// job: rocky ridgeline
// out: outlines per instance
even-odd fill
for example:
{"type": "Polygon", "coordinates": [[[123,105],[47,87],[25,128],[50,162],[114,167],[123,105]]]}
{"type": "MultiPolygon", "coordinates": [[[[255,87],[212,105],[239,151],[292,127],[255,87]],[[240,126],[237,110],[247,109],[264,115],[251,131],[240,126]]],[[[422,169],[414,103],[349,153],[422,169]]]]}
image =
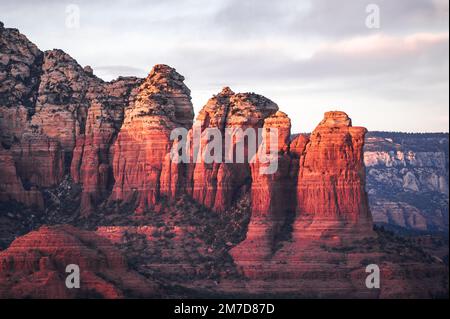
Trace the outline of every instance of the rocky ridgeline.
{"type": "MultiPolygon", "coordinates": [[[[320,295],[388,297],[398,295],[403,291],[368,293],[363,285],[364,261],[386,262],[386,252],[365,250],[349,255],[341,248],[350,247],[357,241],[376,241],[366,192],[363,148],[366,129],[353,126],[347,114],[338,111],[328,112],[310,136],[300,135],[291,141],[291,121],[273,101],[254,93],[235,93],[227,87],[211,98],[199,113],[195,122],[190,92],[184,83],[184,77],[167,65],[155,65],[146,79],[124,78],[107,83],[95,76],[90,67],[83,68],[72,58],[61,50],[42,52],[17,31],[0,26],[0,143],[0,200],[8,210],[18,203],[40,213],[42,223],[70,223],[97,230],[97,235],[77,231],[71,228],[45,227],[15,240],[11,246],[0,254],[1,265],[9,275],[0,284],[15,296],[46,296],[38,290],[40,279],[55,276],[53,268],[73,259],[60,259],[53,247],[60,246],[66,257],[72,254],[87,264],[100,256],[91,256],[90,248],[105,244],[97,240],[98,235],[125,247],[125,254],[137,250],[135,268],[150,278],[155,274],[197,273],[198,281],[181,282],[193,289],[205,288],[205,273],[216,268],[215,279],[238,273],[252,279],[244,291],[259,294],[268,289],[275,292],[304,294],[311,291],[320,295]],[[209,141],[208,128],[215,128],[223,134],[226,129],[262,129],[262,143],[256,145],[255,160],[241,163],[173,162],[169,153],[173,145],[183,141],[170,139],[171,130],[180,127],[189,131],[186,142],[192,143],[198,128],[201,142],[209,141]],[[275,174],[262,174],[271,128],[278,128],[278,153],[269,155],[279,162],[275,174]],[[30,272],[40,277],[22,287],[14,278],[30,272]],[[168,226],[164,240],[155,234],[159,214],[168,226]],[[32,242],[31,251],[23,248],[22,242],[32,242]],[[44,244],[44,238],[50,238],[55,245],[44,244]],[[202,266],[199,272],[188,260],[202,266]],[[134,245],[131,238],[142,238],[134,245]],[[30,260],[32,264],[20,263],[24,259],[30,260]],[[334,293],[327,284],[337,287],[334,293]],[[202,213],[202,219],[191,212],[202,213]]],[[[90,272],[111,275],[105,268],[113,264],[121,278],[111,279],[118,287],[95,292],[107,297],[122,297],[128,270],[121,261],[118,265],[107,249],[90,272]]],[[[406,287],[410,281],[427,287],[415,295],[424,296],[442,291],[440,273],[443,263],[436,261],[426,285],[413,276],[397,287],[406,287]]],[[[228,278],[221,287],[216,281],[215,293],[231,292],[242,289],[242,277],[237,282],[228,278]]],[[[387,280],[402,281],[401,267],[387,263],[387,280]]],[[[236,139],[231,142],[233,150],[241,140],[236,139]]],[[[250,146],[247,141],[244,148],[247,154],[250,146]]],[[[60,292],[57,296],[72,297],[60,292]]],[[[414,294],[413,289],[403,293],[414,294]]]]}
{"type": "MultiPolygon", "coordinates": [[[[43,203],[39,195],[41,190],[57,185],[67,173],[82,187],[80,210],[82,216],[94,213],[97,206],[104,201],[117,206],[130,205],[138,213],[150,212],[164,195],[174,199],[180,193],[189,194],[196,201],[215,211],[225,211],[233,205],[239,194],[251,188],[252,194],[252,207],[255,216],[286,215],[288,210],[298,211],[299,215],[330,215],[331,221],[366,219],[370,223],[364,190],[361,151],[364,129],[351,127],[350,119],[342,112],[328,112],[312,138],[298,154],[290,153],[290,119],[269,99],[253,93],[235,93],[227,88],[209,100],[199,114],[195,125],[199,126],[202,141],[208,141],[207,128],[218,128],[224,137],[226,128],[256,129],[274,127],[280,130],[279,143],[280,170],[273,176],[261,176],[257,168],[261,163],[215,163],[209,164],[202,162],[174,164],[168,155],[171,148],[170,132],[180,126],[191,130],[189,137],[193,138],[193,109],[189,90],[184,83],[184,77],[167,65],[156,65],[145,80],[127,78],[107,83],[96,77],[88,67],[83,69],[75,60],[61,50],[40,52],[15,30],[2,28],[5,69],[12,69],[24,46],[33,48],[32,57],[41,55],[42,59],[29,59],[29,67],[40,69],[35,92],[26,93],[35,97],[34,103],[7,99],[7,95],[15,95],[16,91],[4,91],[4,99],[15,101],[2,106],[2,130],[2,152],[6,165],[1,166],[9,178],[1,189],[2,199],[14,199],[29,206],[35,205],[42,208],[43,203]],[[13,124],[10,114],[27,107],[34,110],[13,124]],[[298,189],[296,197],[284,198],[293,187],[298,189]],[[355,183],[345,188],[340,184],[355,183]]],[[[8,73],[5,83],[20,78],[20,74],[8,73]]],[[[234,139],[233,148],[241,141],[234,139]]],[[[279,220],[276,228],[285,222],[279,220]]]]}
{"type": "Polygon", "coordinates": [[[1,172],[6,178],[0,181],[0,199],[5,200],[16,200],[28,206],[36,206],[43,209],[43,198],[41,193],[43,189],[56,186],[69,171],[76,182],[85,182],[82,211],[88,211],[93,203],[99,200],[110,183],[109,178],[109,150],[122,124],[124,109],[133,99],[135,89],[142,80],[135,78],[121,78],[108,83],[94,76],[90,67],[83,68],[72,58],[61,50],[41,51],[16,30],[1,27],[1,47],[0,75],[2,79],[0,88],[1,98],[0,105],[1,147],[0,156],[2,160],[1,172]]]}

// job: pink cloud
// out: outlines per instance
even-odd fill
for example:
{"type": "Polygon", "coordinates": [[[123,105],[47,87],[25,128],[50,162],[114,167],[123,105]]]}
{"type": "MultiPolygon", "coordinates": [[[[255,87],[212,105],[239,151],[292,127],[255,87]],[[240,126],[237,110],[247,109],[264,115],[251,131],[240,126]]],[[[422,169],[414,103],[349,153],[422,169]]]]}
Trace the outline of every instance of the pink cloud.
{"type": "Polygon", "coordinates": [[[448,43],[449,39],[449,33],[417,33],[405,36],[392,36],[379,33],[377,34],[368,36],[351,38],[322,46],[317,52],[317,55],[325,55],[333,54],[355,56],[398,56],[406,54],[418,54],[431,47],[443,44],[448,43]]]}

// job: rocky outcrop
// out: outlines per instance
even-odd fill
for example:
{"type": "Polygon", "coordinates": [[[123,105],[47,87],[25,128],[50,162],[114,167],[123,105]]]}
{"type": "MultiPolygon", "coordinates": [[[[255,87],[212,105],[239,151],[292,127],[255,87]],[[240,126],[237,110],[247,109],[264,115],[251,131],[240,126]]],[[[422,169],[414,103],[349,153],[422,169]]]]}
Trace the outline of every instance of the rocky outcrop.
{"type": "Polygon", "coordinates": [[[165,65],[156,65],[140,87],[135,102],[125,112],[125,118],[114,146],[113,159],[113,171],[115,182],[110,200],[125,203],[135,203],[137,213],[142,213],[152,208],[160,197],[161,176],[163,163],[172,145],[170,134],[173,129],[179,127],[188,129],[192,126],[193,112],[189,89],[183,84],[184,78],[173,69],[165,65]]]}
{"type": "Polygon", "coordinates": [[[61,50],[52,50],[44,53],[36,101],[33,115],[28,122],[18,144],[13,146],[19,174],[25,183],[29,183],[38,188],[52,187],[62,181],[64,175],[69,172],[73,153],[77,139],[84,134],[87,112],[92,100],[101,95],[103,81],[88,73],[72,58],[61,50]],[[42,165],[29,165],[33,163],[42,165]]]}
{"type": "Polygon", "coordinates": [[[67,225],[49,227],[45,226],[15,240],[7,250],[0,252],[0,298],[123,298],[126,292],[128,296],[147,297],[155,296],[158,292],[157,285],[134,272],[128,269],[127,262],[120,252],[107,240],[89,231],[83,231],[67,225]],[[68,289],[65,284],[67,276],[66,267],[72,264],[78,265],[80,272],[80,289],[68,289]]]}
{"type": "Polygon", "coordinates": [[[56,186],[70,172],[74,180],[83,185],[83,192],[81,208],[82,213],[87,213],[105,196],[112,183],[109,151],[123,120],[124,107],[133,99],[133,90],[139,86],[141,80],[136,78],[123,78],[107,83],[96,77],[90,67],[82,68],[72,57],[60,50],[42,52],[24,36],[14,29],[6,29],[2,24],[0,42],[1,46],[0,73],[0,142],[12,157],[18,182],[22,184],[10,190],[4,190],[6,198],[14,199],[30,206],[43,200],[30,200],[29,191],[34,190],[33,198],[41,198],[40,193],[43,189],[56,186]],[[22,188],[24,193],[19,193],[22,188]]]}
{"type": "Polygon", "coordinates": [[[192,145],[191,152],[191,164],[188,170],[188,181],[187,188],[195,200],[216,211],[224,211],[231,206],[238,194],[242,192],[242,188],[248,186],[251,176],[248,155],[250,143],[256,152],[257,146],[257,133],[255,141],[245,139],[245,130],[251,129],[255,132],[264,125],[264,120],[278,110],[278,106],[267,98],[253,93],[242,93],[236,94],[226,86],[219,94],[210,99],[200,112],[189,136],[192,145]],[[205,163],[205,154],[210,150],[205,146],[211,139],[209,128],[220,132],[221,144],[221,160],[210,163],[205,163]],[[231,143],[227,149],[233,154],[225,154],[225,148],[226,128],[234,137],[230,139],[231,143]],[[192,139],[196,133],[200,141],[198,154],[196,158],[192,139]],[[237,163],[235,152],[237,148],[242,148],[244,157],[242,163],[237,163]],[[234,163],[227,162],[226,158],[230,159],[234,163]]]}
{"type": "MultiPolygon", "coordinates": [[[[20,106],[15,108],[16,112],[6,112],[4,118],[16,120],[15,124],[2,130],[4,136],[14,136],[16,143],[8,143],[8,138],[3,139],[7,148],[11,148],[15,169],[24,189],[41,189],[56,186],[69,172],[74,182],[82,185],[80,212],[85,216],[94,211],[98,204],[109,198],[109,203],[130,204],[140,213],[151,210],[163,195],[173,199],[185,192],[201,204],[216,211],[223,212],[231,207],[240,194],[252,187],[255,216],[266,210],[275,211],[278,204],[263,203],[264,191],[257,188],[290,188],[299,171],[290,167],[301,160],[304,141],[300,139],[294,142],[290,153],[285,132],[280,135],[279,145],[282,149],[279,168],[288,171],[278,172],[281,176],[267,177],[258,175],[260,162],[250,165],[248,155],[253,149],[257,150],[261,139],[248,140],[244,130],[267,127],[288,128],[290,119],[278,112],[278,106],[267,98],[253,93],[234,93],[228,87],[209,100],[198,116],[196,124],[192,129],[193,110],[189,90],[183,83],[184,78],[173,69],[164,65],[155,66],[145,81],[133,78],[122,78],[109,84],[94,76],[91,68],[83,68],[72,58],[61,50],[53,50],[41,53],[17,31],[1,31],[8,34],[2,41],[8,44],[6,54],[9,60],[16,56],[27,55],[29,64],[37,70],[38,77],[32,93],[23,94],[33,96],[32,102],[23,107],[33,109],[24,113],[20,106]],[[169,136],[172,130],[180,127],[190,130],[188,141],[192,144],[196,134],[201,137],[199,159],[191,148],[191,164],[175,163],[171,160],[169,152],[173,143],[169,136]],[[217,129],[222,140],[221,161],[208,163],[203,160],[208,149],[204,146],[212,139],[210,129],[217,129]],[[232,154],[225,154],[226,129],[232,129],[235,134],[229,149],[232,154]],[[236,162],[235,150],[243,146],[244,159],[242,163],[228,163],[227,159],[236,162]],[[276,185],[278,179],[289,181],[286,185],[273,186],[270,177],[276,185]],[[24,120],[24,130],[16,132],[12,127],[19,127],[24,120]],[[20,45],[10,44],[12,35],[20,45]]],[[[305,201],[306,210],[317,209],[305,201]]],[[[7,106],[12,107],[13,97],[9,97],[7,106]]],[[[309,155],[304,159],[313,161],[315,155],[309,155]]],[[[6,86],[4,90],[14,95],[6,86]]]]}
{"type": "MultiPolygon", "coordinates": [[[[386,298],[413,297],[430,298],[447,294],[448,277],[444,260],[448,253],[442,243],[435,245],[430,256],[425,252],[424,245],[419,248],[406,240],[381,231],[373,232],[371,219],[365,187],[363,152],[365,129],[351,126],[351,121],[344,112],[329,112],[308,139],[302,135],[297,136],[290,144],[291,163],[298,163],[296,210],[295,218],[290,220],[288,210],[285,219],[273,214],[255,216],[254,198],[252,198],[252,214],[245,240],[231,249],[230,253],[238,267],[249,280],[245,285],[224,284],[227,290],[236,293],[244,289],[256,295],[260,294],[269,295],[271,291],[283,292],[286,297],[327,298],[339,296],[362,298],[386,298]],[[365,286],[366,268],[369,264],[377,264],[381,271],[381,288],[377,290],[369,289],[365,286]],[[283,229],[276,237],[272,231],[279,229],[283,229]]],[[[272,194],[277,194],[277,199],[284,197],[273,188],[271,193],[265,194],[266,202],[272,203],[272,194]]],[[[265,186],[269,188],[277,185],[276,180],[265,186]]],[[[286,201],[284,207],[279,207],[276,212],[282,211],[290,202],[286,201]]],[[[266,207],[263,212],[270,212],[270,208],[266,207]]],[[[252,186],[252,197],[256,194],[252,186]]]]}
{"type": "Polygon", "coordinates": [[[91,74],[85,72],[81,66],[71,57],[61,50],[54,50],[45,52],[36,106],[36,113],[31,120],[31,125],[40,133],[58,141],[66,153],[70,154],[75,146],[77,136],[84,133],[86,117],[90,102],[100,94],[102,87],[102,81],[91,74]]]}
{"type": "Polygon", "coordinates": [[[364,128],[352,126],[350,118],[344,112],[326,112],[324,118],[311,135],[309,139],[302,135],[298,136],[288,145],[290,134],[290,120],[282,113],[278,113],[266,119],[265,128],[277,127],[279,134],[278,169],[276,173],[271,175],[258,175],[258,160],[252,166],[252,214],[246,239],[231,250],[231,255],[247,276],[269,276],[273,272],[278,272],[282,268],[271,268],[259,271],[255,264],[276,260],[290,250],[288,260],[297,260],[304,249],[314,246],[314,241],[329,242],[334,245],[340,245],[347,241],[372,236],[372,223],[365,186],[363,155],[364,136],[366,132],[364,128]],[[296,189],[293,196],[289,196],[289,189],[296,189]],[[283,245],[291,248],[278,251],[283,245]],[[292,144],[292,153],[288,150],[292,144]]]}
{"type": "Polygon", "coordinates": [[[367,174],[367,187],[371,209],[375,223],[395,230],[406,231],[437,232],[448,232],[448,134],[414,134],[379,132],[371,132],[367,136],[364,157],[367,174]]]}
{"type": "Polygon", "coordinates": [[[14,160],[10,151],[3,148],[3,146],[0,146],[0,177],[1,175],[0,184],[0,201],[7,201],[14,200],[25,204],[28,206],[34,206],[42,209],[44,205],[42,194],[35,188],[31,187],[27,191],[23,186],[22,182],[18,176],[14,160]]]}
{"type": "Polygon", "coordinates": [[[136,93],[139,80],[135,78],[122,78],[105,86],[105,93],[92,102],[88,110],[84,134],[78,136],[71,164],[71,175],[74,181],[83,185],[83,189],[81,201],[81,213],[84,217],[94,211],[97,205],[109,196],[111,188],[114,183],[112,168],[112,147],[122,124],[124,116],[124,105],[132,101],[136,93]]]}
{"type": "Polygon", "coordinates": [[[15,160],[17,171],[25,188],[35,187],[36,189],[50,187],[59,183],[62,179],[64,175],[64,153],[60,144],[55,140],[41,134],[36,134],[33,132],[27,132],[22,135],[21,143],[13,146],[11,150],[15,160]]]}
{"type": "Polygon", "coordinates": [[[26,127],[26,123],[30,116],[34,114],[41,74],[41,68],[44,54],[32,43],[16,29],[4,28],[3,24],[0,24],[0,111],[1,143],[8,148],[15,141],[19,139],[26,127]]]}
{"type": "Polygon", "coordinates": [[[294,223],[294,235],[300,237],[309,236],[321,238],[331,236],[338,240],[345,236],[347,231],[351,232],[353,237],[357,231],[364,236],[370,235],[372,227],[372,221],[368,205],[367,195],[365,191],[365,174],[363,158],[363,151],[365,128],[352,126],[351,120],[344,112],[326,112],[323,120],[310,136],[310,140],[300,160],[297,189],[297,218],[294,223]]]}
{"type": "Polygon", "coordinates": [[[40,207],[44,206],[41,194],[31,186],[27,191],[22,183],[20,171],[16,166],[15,153],[11,148],[20,141],[24,132],[27,128],[29,119],[35,112],[35,105],[38,94],[38,89],[40,81],[41,69],[43,62],[43,53],[16,29],[9,29],[0,24],[0,137],[2,166],[1,164],[2,175],[0,191],[2,200],[14,200],[40,207]]]}
{"type": "Polygon", "coordinates": [[[295,180],[291,174],[293,164],[299,164],[289,155],[289,142],[291,125],[290,120],[285,113],[279,111],[265,119],[263,129],[263,139],[254,160],[250,165],[251,169],[251,218],[245,240],[232,250],[232,254],[236,262],[243,260],[261,261],[269,258],[275,249],[276,241],[282,234],[283,226],[288,222],[288,218],[295,209],[296,199],[295,195],[292,191],[295,187],[295,180]],[[277,137],[277,153],[269,154],[270,144],[277,137]],[[264,174],[271,162],[277,165],[276,171],[271,174],[264,174]],[[269,136],[276,131],[269,131],[276,128],[277,136],[269,136]]]}

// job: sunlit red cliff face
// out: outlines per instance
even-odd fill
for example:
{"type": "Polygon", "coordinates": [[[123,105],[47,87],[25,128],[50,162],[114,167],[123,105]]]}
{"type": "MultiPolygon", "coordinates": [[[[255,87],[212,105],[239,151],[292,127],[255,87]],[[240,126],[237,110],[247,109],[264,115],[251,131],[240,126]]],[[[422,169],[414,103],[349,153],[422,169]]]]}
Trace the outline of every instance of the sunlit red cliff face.
{"type": "MultiPolygon", "coordinates": [[[[363,158],[365,128],[353,126],[347,114],[337,111],[327,112],[312,134],[291,139],[291,119],[270,99],[254,93],[234,93],[228,86],[209,100],[194,120],[190,91],[184,83],[184,77],[167,65],[155,65],[146,79],[123,77],[107,83],[94,75],[90,67],[83,68],[70,56],[59,50],[42,52],[15,29],[5,29],[0,23],[0,200],[8,211],[17,205],[39,217],[39,222],[20,217],[21,228],[33,230],[44,224],[72,224],[78,226],[45,226],[17,239],[0,254],[0,297],[58,297],[65,298],[82,296],[67,292],[61,282],[64,263],[77,263],[84,266],[89,285],[80,294],[113,298],[125,297],[128,290],[132,296],[150,297],[159,295],[158,284],[190,285],[189,289],[211,289],[216,293],[233,293],[243,290],[247,294],[293,293],[299,296],[353,296],[388,297],[412,294],[416,285],[427,287],[422,294],[441,293],[442,286],[433,286],[433,278],[439,277],[441,264],[429,266],[430,279],[402,278],[401,267],[375,248],[378,239],[374,231],[365,188],[365,174],[363,158]],[[223,134],[226,129],[261,129],[262,134],[256,145],[244,140],[245,154],[253,145],[257,154],[241,163],[196,161],[191,148],[189,163],[176,163],[171,159],[170,149],[180,143],[192,143],[197,131],[203,144],[209,140],[207,128],[215,128],[223,134]],[[367,259],[386,263],[384,278],[401,285],[381,292],[367,291],[364,285],[364,264],[367,259]],[[195,280],[176,278],[157,283],[151,280],[156,273],[163,277],[170,273],[196,275],[195,280]],[[270,143],[271,129],[277,129],[277,152],[268,155],[265,146],[270,143]],[[189,131],[186,141],[172,140],[169,135],[177,127],[189,131]],[[278,163],[273,174],[262,174],[267,155],[278,163]],[[339,250],[354,245],[371,249],[350,253],[339,250]],[[130,258],[139,274],[126,265],[126,258],[130,258]],[[243,285],[245,277],[253,281],[243,285]],[[212,279],[217,286],[208,287],[212,279]]],[[[9,230],[11,239],[22,234],[9,230]]],[[[242,141],[232,140],[232,150],[242,141]]]]}

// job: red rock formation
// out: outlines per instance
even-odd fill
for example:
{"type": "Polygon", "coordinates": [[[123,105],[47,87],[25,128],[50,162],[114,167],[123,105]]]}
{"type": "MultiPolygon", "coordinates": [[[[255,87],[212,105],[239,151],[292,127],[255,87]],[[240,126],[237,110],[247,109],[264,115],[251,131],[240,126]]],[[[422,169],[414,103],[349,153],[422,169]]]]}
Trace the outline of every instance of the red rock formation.
{"type": "Polygon", "coordinates": [[[107,240],[89,231],[80,230],[70,226],[57,226],[49,227],[45,226],[37,230],[16,239],[9,248],[0,253],[0,298],[67,298],[84,297],[123,298],[125,294],[146,297],[154,296],[158,290],[156,285],[135,272],[129,270],[126,261],[120,252],[107,240]],[[80,269],[80,289],[68,289],[65,284],[66,277],[70,274],[65,272],[68,264],[77,264],[80,269]]]}
{"type": "Polygon", "coordinates": [[[32,185],[23,185],[22,181],[26,181],[26,176],[22,177],[21,170],[22,166],[16,162],[16,150],[22,148],[17,144],[22,138],[23,133],[27,130],[29,117],[34,114],[40,78],[40,72],[43,61],[43,53],[16,29],[5,28],[0,23],[0,130],[1,156],[2,164],[0,168],[2,172],[0,191],[2,200],[15,200],[31,206],[43,207],[43,200],[41,195],[32,185]]]}
{"type": "Polygon", "coordinates": [[[290,173],[292,160],[288,153],[288,143],[290,136],[291,121],[285,113],[279,111],[273,115],[265,119],[264,126],[263,141],[259,147],[255,160],[250,164],[252,181],[251,190],[251,218],[245,240],[231,250],[232,255],[236,261],[244,260],[256,262],[270,258],[275,248],[276,240],[289,215],[295,208],[295,194],[291,194],[294,184],[290,173]],[[266,174],[264,170],[270,165],[270,161],[277,164],[277,168],[274,173],[266,174]],[[270,154],[270,143],[277,139],[277,153],[270,154]],[[268,131],[270,129],[277,131],[268,131]]]}
{"type": "Polygon", "coordinates": [[[306,258],[320,264],[321,271],[325,270],[326,261],[332,256],[318,248],[320,243],[329,242],[341,245],[343,240],[352,241],[362,237],[372,236],[372,222],[368,206],[367,196],[364,189],[365,181],[362,150],[366,129],[351,126],[351,121],[344,112],[327,112],[325,118],[314,131],[309,139],[300,134],[290,144],[290,153],[286,154],[290,124],[286,115],[278,113],[266,119],[265,127],[278,127],[280,135],[278,159],[279,168],[274,175],[258,175],[258,161],[252,165],[252,214],[245,240],[231,250],[233,258],[247,276],[254,278],[273,278],[275,273],[282,273],[288,279],[308,269],[303,269],[306,264],[298,261],[306,258]],[[280,233],[285,239],[290,237],[291,241],[283,242],[277,235],[284,225],[285,231],[280,233]],[[289,191],[295,189],[297,183],[297,191],[293,197],[289,197],[289,191]],[[294,222],[288,218],[294,211],[296,215],[294,222]],[[278,266],[282,262],[287,266],[278,266]]]}
{"type": "Polygon", "coordinates": [[[109,148],[117,132],[114,126],[114,121],[118,114],[114,114],[114,110],[111,112],[98,102],[93,102],[89,109],[85,128],[86,133],[77,139],[77,144],[74,151],[74,156],[72,162],[71,174],[75,182],[80,182],[83,186],[83,190],[81,202],[81,211],[82,215],[86,215],[93,210],[99,199],[104,198],[107,194],[107,188],[110,183],[110,175],[109,148]]]}
{"type": "Polygon", "coordinates": [[[49,138],[44,135],[26,132],[28,133],[23,134],[21,143],[12,147],[12,152],[15,159],[17,170],[24,184],[37,187],[50,187],[57,184],[62,180],[64,173],[64,162],[63,151],[59,143],[53,139],[49,138]]]}
{"type": "Polygon", "coordinates": [[[305,236],[320,237],[332,237],[336,240],[342,239],[348,233],[358,233],[364,236],[370,235],[372,231],[372,221],[368,206],[368,201],[365,189],[365,171],[363,159],[363,146],[366,129],[361,127],[352,127],[350,118],[344,112],[327,112],[324,119],[318,126],[311,135],[310,140],[300,160],[297,189],[297,218],[294,224],[294,236],[301,238],[305,236]]]}
{"type": "MultiPolygon", "coordinates": [[[[278,106],[267,98],[253,93],[242,93],[236,94],[227,87],[217,95],[210,99],[200,112],[194,125],[200,133],[202,146],[199,152],[200,160],[189,167],[188,178],[188,192],[192,191],[192,197],[204,205],[217,211],[224,211],[231,206],[235,197],[246,184],[250,178],[250,169],[247,156],[249,142],[245,142],[243,137],[237,137],[233,139],[231,150],[235,151],[238,143],[244,143],[245,154],[244,163],[225,163],[225,149],[222,150],[222,163],[204,163],[204,156],[207,150],[205,146],[209,140],[207,128],[211,128],[219,130],[223,139],[225,139],[225,129],[240,129],[244,131],[249,128],[257,130],[263,126],[264,119],[278,111],[278,106]]],[[[197,132],[193,129],[190,133],[190,139],[197,132]]],[[[221,145],[225,148],[225,141],[223,140],[221,145]]],[[[194,150],[192,146],[191,155],[194,150]]]]}
{"type": "Polygon", "coordinates": [[[134,78],[122,78],[107,85],[104,93],[97,98],[100,100],[94,100],[89,107],[85,125],[84,134],[78,136],[76,146],[74,150],[71,166],[71,175],[74,181],[81,184],[83,189],[80,208],[83,217],[94,211],[96,205],[107,197],[110,192],[110,188],[114,183],[112,175],[112,156],[110,156],[111,148],[116,138],[123,120],[124,112],[124,105],[128,104],[134,97],[137,86],[138,80],[134,78]]]}
{"type": "MultiPolygon", "coordinates": [[[[4,147],[11,149],[18,179],[23,184],[22,188],[38,190],[44,188],[53,187],[62,181],[64,175],[70,171],[75,182],[83,184],[81,211],[86,214],[105,196],[113,181],[111,177],[109,152],[123,120],[124,107],[133,99],[133,88],[137,88],[142,80],[135,78],[123,78],[107,83],[96,77],[90,67],[82,68],[72,57],[60,50],[53,50],[42,53],[24,36],[14,29],[5,29],[2,24],[0,31],[1,57],[0,66],[0,141],[4,147]],[[91,116],[87,124],[88,113],[91,116]]],[[[28,197],[16,195],[7,198],[24,199],[28,197]]]]}
{"type": "Polygon", "coordinates": [[[32,187],[28,190],[24,189],[22,182],[18,176],[14,160],[10,151],[5,149],[0,144],[0,201],[16,200],[29,206],[35,206],[42,209],[44,205],[42,195],[38,190],[32,187]]]}
{"type": "MultiPolygon", "coordinates": [[[[171,157],[171,153],[167,153],[164,158],[164,159],[161,171],[160,184],[160,193],[165,195],[170,199],[174,200],[181,195],[186,193],[186,187],[185,189],[187,183],[186,179],[187,165],[183,163],[179,163],[174,160],[176,159],[171,157]]],[[[174,140],[172,145],[172,149],[176,149],[178,145],[182,143],[182,141],[174,140]]]]}
{"type": "Polygon", "coordinates": [[[292,157],[299,158],[302,156],[306,146],[309,141],[309,139],[306,135],[299,134],[290,142],[289,146],[289,150],[292,157]]]}
{"type": "Polygon", "coordinates": [[[96,98],[101,94],[102,86],[102,81],[91,74],[86,72],[73,58],[61,50],[45,51],[36,106],[36,113],[31,120],[31,123],[40,133],[56,140],[60,143],[66,153],[70,154],[75,146],[76,139],[78,135],[83,133],[85,128],[85,122],[90,102],[96,98]]]}
{"type": "Polygon", "coordinates": [[[141,213],[153,207],[160,196],[160,182],[163,163],[172,145],[170,134],[174,128],[181,127],[189,129],[192,124],[193,112],[189,89],[183,84],[184,78],[173,69],[165,65],[156,65],[140,88],[135,103],[126,110],[124,122],[114,146],[113,165],[115,184],[110,199],[136,203],[136,211],[141,213]]]}
{"type": "Polygon", "coordinates": [[[20,139],[21,135],[26,128],[26,122],[31,115],[34,114],[35,104],[37,98],[43,54],[38,48],[16,29],[5,28],[0,23],[0,128],[0,134],[1,142],[5,145],[10,146],[15,140],[20,139]]]}
{"type": "MultiPolygon", "coordinates": [[[[90,67],[83,68],[72,58],[61,50],[41,51],[15,29],[5,29],[0,22],[0,201],[16,201],[46,210],[46,214],[33,214],[35,209],[25,209],[12,203],[1,203],[2,231],[17,221],[23,226],[8,231],[8,240],[23,230],[35,227],[35,222],[50,221],[56,215],[74,211],[73,216],[59,216],[64,221],[90,225],[96,220],[106,223],[96,233],[126,247],[133,259],[143,253],[138,269],[148,274],[154,271],[169,278],[180,273],[198,278],[201,283],[189,283],[186,287],[204,289],[205,280],[237,273],[227,253],[243,236],[250,200],[251,215],[245,240],[230,250],[235,262],[251,280],[243,284],[242,279],[220,286],[215,282],[212,288],[221,294],[235,284],[240,292],[244,284],[247,293],[264,293],[270,290],[280,293],[312,292],[318,296],[391,296],[393,291],[368,292],[364,284],[364,264],[369,260],[385,267],[383,277],[395,285],[394,295],[402,294],[405,272],[402,263],[378,248],[374,238],[359,242],[351,253],[342,244],[373,235],[365,188],[362,152],[365,129],[353,126],[345,112],[329,112],[310,137],[299,135],[290,142],[290,119],[271,101],[254,93],[236,94],[227,88],[209,100],[198,116],[196,124],[203,147],[211,138],[207,129],[217,129],[224,139],[226,129],[263,128],[263,140],[252,162],[226,163],[223,147],[220,163],[195,162],[191,147],[191,164],[175,163],[169,153],[171,147],[185,141],[170,141],[171,130],[180,127],[190,130],[188,141],[192,145],[196,132],[192,127],[193,113],[189,89],[183,84],[184,78],[168,66],[157,64],[146,79],[123,78],[107,83],[96,77],[90,67]],[[134,217],[111,213],[108,204],[131,204],[139,214],[154,208],[162,214],[134,217]],[[278,128],[278,153],[268,155],[266,151],[271,128],[278,128]],[[81,185],[80,215],[99,214],[91,219],[74,221],[79,198],[79,187],[72,188],[72,181],[81,185]],[[263,174],[261,169],[269,166],[263,160],[265,156],[277,161],[277,170],[272,174],[263,174]],[[166,206],[162,195],[178,201],[166,206]],[[45,208],[41,190],[46,192],[49,205],[45,208]],[[218,216],[198,203],[222,213],[218,216]],[[107,226],[117,221],[127,226],[107,226]],[[193,204],[185,192],[199,202],[193,204]]],[[[54,297],[59,298],[99,296],[110,298],[124,297],[126,290],[131,289],[133,295],[152,296],[156,287],[127,268],[125,259],[108,242],[94,234],[67,226],[46,227],[17,239],[10,248],[0,253],[0,297],[54,297]],[[77,292],[64,287],[64,265],[76,263],[82,267],[82,288],[77,292]]],[[[435,289],[435,278],[442,278],[443,262],[434,260],[430,267],[427,260],[426,269],[419,263],[406,271],[430,277],[419,282],[435,289]]],[[[242,137],[232,141],[233,152],[243,141],[246,156],[250,149],[248,142],[242,137]]],[[[202,158],[207,151],[204,147],[199,154],[202,158]]]]}

